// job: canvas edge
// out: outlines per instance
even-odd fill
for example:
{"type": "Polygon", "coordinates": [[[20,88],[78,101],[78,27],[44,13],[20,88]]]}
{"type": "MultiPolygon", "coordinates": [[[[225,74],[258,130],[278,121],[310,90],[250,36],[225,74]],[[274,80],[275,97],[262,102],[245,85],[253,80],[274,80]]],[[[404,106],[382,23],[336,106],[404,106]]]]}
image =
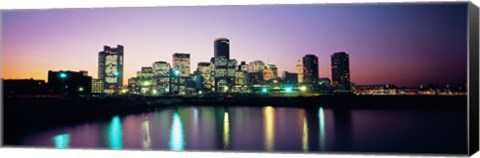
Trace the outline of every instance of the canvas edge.
{"type": "Polygon", "coordinates": [[[468,110],[468,154],[471,156],[479,150],[479,10],[477,6],[471,2],[469,2],[468,9],[468,72],[468,98],[467,96],[468,110]]]}

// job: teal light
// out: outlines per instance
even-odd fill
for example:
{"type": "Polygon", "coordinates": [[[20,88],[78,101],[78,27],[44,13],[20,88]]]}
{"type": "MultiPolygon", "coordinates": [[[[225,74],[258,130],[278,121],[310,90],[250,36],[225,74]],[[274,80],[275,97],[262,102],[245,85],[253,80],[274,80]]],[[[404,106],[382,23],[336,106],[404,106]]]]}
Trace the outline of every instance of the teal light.
{"type": "Polygon", "coordinates": [[[54,136],[53,141],[54,139],[55,147],[58,148],[67,148],[69,147],[70,135],[71,134],[62,134],[54,136]]]}
{"type": "Polygon", "coordinates": [[[174,75],[177,76],[179,76],[180,72],[179,70],[175,69],[174,71],[174,75]]]}
{"type": "Polygon", "coordinates": [[[109,145],[111,149],[122,149],[123,146],[122,139],[123,134],[122,129],[122,124],[119,116],[114,116],[109,126],[108,135],[109,141],[109,145]]]}
{"type": "Polygon", "coordinates": [[[320,106],[318,116],[319,116],[319,120],[320,134],[319,132],[320,140],[320,150],[323,151],[325,150],[325,116],[323,107],[321,107],[320,106]]]}
{"type": "Polygon", "coordinates": [[[67,76],[67,74],[63,72],[59,74],[59,77],[62,78],[66,78],[67,76]]]}
{"type": "Polygon", "coordinates": [[[115,72],[114,75],[115,76],[119,76],[121,74],[119,72],[115,72]]]}
{"type": "Polygon", "coordinates": [[[170,150],[174,150],[179,151],[184,150],[185,143],[183,129],[180,117],[178,113],[176,111],[173,115],[172,121],[172,125],[170,133],[170,137],[169,146],[170,150]]]}
{"type": "Polygon", "coordinates": [[[292,88],[290,87],[286,88],[283,90],[287,93],[291,93],[292,92],[292,88]]]}
{"type": "Polygon", "coordinates": [[[266,88],[262,88],[261,92],[263,93],[267,93],[268,91],[268,89],[266,88]]]}

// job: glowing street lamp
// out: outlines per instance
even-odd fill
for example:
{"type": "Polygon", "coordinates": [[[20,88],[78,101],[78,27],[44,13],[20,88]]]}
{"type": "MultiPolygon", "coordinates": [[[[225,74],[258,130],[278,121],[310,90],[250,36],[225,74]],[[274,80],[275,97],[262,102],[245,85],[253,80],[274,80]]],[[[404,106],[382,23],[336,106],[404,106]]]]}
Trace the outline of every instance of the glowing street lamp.
{"type": "Polygon", "coordinates": [[[286,88],[283,90],[287,93],[291,93],[292,92],[292,88],[290,87],[286,88]]]}
{"type": "Polygon", "coordinates": [[[83,92],[84,90],[84,88],[83,87],[79,87],[78,90],[79,92],[83,92]]]}
{"type": "Polygon", "coordinates": [[[264,87],[264,88],[261,89],[262,94],[263,93],[267,93],[268,91],[268,89],[264,87]]]}
{"type": "Polygon", "coordinates": [[[226,86],[224,86],[224,91],[228,91],[229,88],[226,86]]]}
{"type": "Polygon", "coordinates": [[[300,89],[301,91],[305,92],[307,89],[307,87],[305,86],[301,86],[300,89]]]}

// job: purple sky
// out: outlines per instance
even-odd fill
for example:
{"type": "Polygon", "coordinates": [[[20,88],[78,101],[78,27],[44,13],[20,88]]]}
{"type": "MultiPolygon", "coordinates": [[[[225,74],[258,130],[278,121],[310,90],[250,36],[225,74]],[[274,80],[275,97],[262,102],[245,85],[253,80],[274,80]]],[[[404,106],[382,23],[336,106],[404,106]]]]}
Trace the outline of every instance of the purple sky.
{"type": "Polygon", "coordinates": [[[242,61],[262,60],[268,63],[276,64],[279,68],[279,75],[283,70],[295,72],[296,61],[306,54],[315,54],[319,57],[320,77],[330,77],[330,55],[338,51],[345,51],[350,55],[351,79],[356,84],[392,84],[414,86],[421,84],[466,84],[467,70],[467,3],[455,4],[363,4],[286,5],[238,6],[182,7],[83,9],[28,10],[2,11],[2,78],[26,78],[47,79],[47,70],[87,70],[92,77],[97,78],[98,52],[102,50],[104,44],[115,47],[118,43],[125,47],[125,81],[136,74],[142,66],[149,66],[156,61],[172,62],[172,54],[176,52],[191,53],[191,71],[195,70],[198,62],[208,62],[213,55],[213,39],[220,37],[230,38],[230,57],[242,61]]]}

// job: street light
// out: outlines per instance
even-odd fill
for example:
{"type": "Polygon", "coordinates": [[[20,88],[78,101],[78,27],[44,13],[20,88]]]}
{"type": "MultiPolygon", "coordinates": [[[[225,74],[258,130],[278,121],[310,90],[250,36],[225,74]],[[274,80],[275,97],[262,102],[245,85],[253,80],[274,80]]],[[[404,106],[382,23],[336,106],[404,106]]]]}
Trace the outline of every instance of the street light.
{"type": "Polygon", "coordinates": [[[306,92],[307,88],[306,86],[302,86],[301,85],[300,90],[304,92],[305,90],[306,92]]]}
{"type": "Polygon", "coordinates": [[[263,93],[267,93],[268,91],[268,89],[264,87],[265,88],[262,88],[261,92],[263,93]]]}
{"type": "Polygon", "coordinates": [[[292,88],[290,87],[286,88],[283,90],[287,93],[291,93],[292,92],[292,88]]]}

